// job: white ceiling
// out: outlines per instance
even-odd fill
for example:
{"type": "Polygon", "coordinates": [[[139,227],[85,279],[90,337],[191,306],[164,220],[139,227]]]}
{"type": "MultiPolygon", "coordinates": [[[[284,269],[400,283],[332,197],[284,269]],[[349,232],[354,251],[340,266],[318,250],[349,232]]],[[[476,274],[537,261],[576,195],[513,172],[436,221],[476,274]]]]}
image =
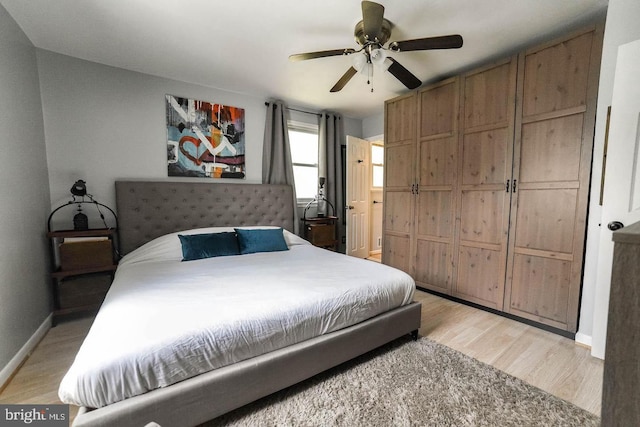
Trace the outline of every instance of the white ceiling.
{"type": "MultiPolygon", "coordinates": [[[[385,100],[408,90],[389,73],[374,73],[372,94],[365,75],[356,75],[340,93],[328,93],[331,87],[351,65],[351,57],[343,56],[310,60],[295,63],[288,61],[289,54],[341,48],[357,48],[353,35],[355,24],[362,19],[360,0],[0,0],[36,47],[104,64],[154,75],[260,97],[282,99],[292,106],[317,110],[330,109],[356,119],[382,113],[385,100]]],[[[394,25],[390,41],[460,33],[465,41],[461,49],[395,53],[391,55],[425,83],[493,58],[497,58],[534,42],[575,27],[605,14],[608,0],[379,0],[385,7],[385,17],[394,25]]]]}

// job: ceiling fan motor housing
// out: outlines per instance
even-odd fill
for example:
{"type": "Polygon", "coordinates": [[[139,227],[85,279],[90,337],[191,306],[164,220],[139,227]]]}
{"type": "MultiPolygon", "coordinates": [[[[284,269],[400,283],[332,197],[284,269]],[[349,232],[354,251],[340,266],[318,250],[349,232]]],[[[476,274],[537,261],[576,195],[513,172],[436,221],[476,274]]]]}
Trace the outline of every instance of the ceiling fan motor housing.
{"type": "Polygon", "coordinates": [[[369,44],[377,44],[380,48],[388,41],[391,34],[392,23],[386,19],[382,19],[382,25],[378,34],[376,35],[371,35],[365,34],[364,27],[364,19],[358,22],[355,27],[354,33],[355,41],[361,46],[365,46],[369,44]]]}

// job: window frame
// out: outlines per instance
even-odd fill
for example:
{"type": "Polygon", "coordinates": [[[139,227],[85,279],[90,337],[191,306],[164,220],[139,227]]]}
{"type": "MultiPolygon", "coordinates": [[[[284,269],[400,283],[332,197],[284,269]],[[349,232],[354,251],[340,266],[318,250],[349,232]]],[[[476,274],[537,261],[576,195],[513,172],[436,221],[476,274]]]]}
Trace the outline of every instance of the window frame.
{"type": "MultiPolygon", "coordinates": [[[[293,131],[304,133],[312,134],[318,137],[319,135],[319,124],[314,124],[291,120],[287,121],[287,128],[288,132],[293,131]]],[[[299,167],[314,167],[318,172],[319,164],[319,153],[316,153],[316,164],[306,163],[299,163],[295,162],[292,155],[292,167],[298,166],[299,167]]],[[[296,199],[298,207],[303,207],[315,199],[315,192],[313,197],[309,198],[307,197],[298,197],[296,193],[296,199]]],[[[318,177],[316,172],[316,194],[318,187],[318,177]]],[[[289,134],[290,143],[291,145],[291,139],[289,134]]]]}
{"type": "Polygon", "coordinates": [[[379,190],[383,189],[384,185],[384,144],[378,141],[372,141],[370,144],[370,153],[371,163],[370,161],[371,168],[370,179],[371,184],[370,186],[371,190],[379,190]],[[383,171],[383,182],[381,186],[374,186],[374,169],[377,165],[377,167],[382,167],[383,171]],[[373,147],[376,146],[383,148],[383,163],[373,163],[373,147]]]}

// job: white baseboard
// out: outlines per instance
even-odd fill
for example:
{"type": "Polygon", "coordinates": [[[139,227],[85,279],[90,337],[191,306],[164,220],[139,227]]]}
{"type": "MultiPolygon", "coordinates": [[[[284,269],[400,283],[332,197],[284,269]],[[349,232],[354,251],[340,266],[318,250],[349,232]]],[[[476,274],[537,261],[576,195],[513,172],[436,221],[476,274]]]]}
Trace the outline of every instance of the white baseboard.
{"type": "Polygon", "coordinates": [[[29,356],[51,327],[53,314],[50,314],[44,321],[31,337],[22,347],[18,352],[0,372],[0,389],[2,389],[28,356],[29,356]]]}
{"type": "Polygon", "coordinates": [[[583,345],[583,346],[591,348],[592,346],[592,336],[577,332],[575,336],[575,339],[576,343],[583,345]]]}

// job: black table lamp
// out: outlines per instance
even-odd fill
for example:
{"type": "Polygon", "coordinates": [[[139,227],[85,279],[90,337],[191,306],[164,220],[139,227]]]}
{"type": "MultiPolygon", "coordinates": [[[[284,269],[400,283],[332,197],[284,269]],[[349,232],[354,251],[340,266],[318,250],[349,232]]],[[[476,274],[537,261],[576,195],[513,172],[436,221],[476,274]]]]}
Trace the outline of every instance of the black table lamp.
{"type": "MultiPolygon", "coordinates": [[[[77,203],[78,210],[77,214],[73,218],[74,230],[79,231],[88,229],[88,218],[82,211],[81,203],[77,203]]],[[[81,180],[77,180],[73,185],[70,190],[74,201],[76,196],[84,198],[87,193],[86,185],[85,181],[81,180]]]]}
{"type": "Polygon", "coordinates": [[[70,190],[72,196],[72,200],[54,209],[49,216],[48,221],[48,230],[51,231],[51,219],[55,212],[66,206],[76,204],[78,209],[73,218],[73,224],[74,230],[78,231],[89,230],[88,218],[82,210],[82,204],[89,203],[95,206],[104,224],[105,228],[109,228],[101,211],[100,207],[104,207],[110,211],[114,218],[117,226],[117,217],[115,213],[112,209],[105,205],[96,201],[91,194],[87,194],[86,182],[80,179],[73,184],[70,190]],[[89,200],[84,200],[86,196],[89,200]]]}
{"type": "Polygon", "coordinates": [[[72,195],[75,196],[83,197],[87,194],[86,183],[85,181],[81,180],[77,180],[73,185],[70,190],[72,195]]]}

